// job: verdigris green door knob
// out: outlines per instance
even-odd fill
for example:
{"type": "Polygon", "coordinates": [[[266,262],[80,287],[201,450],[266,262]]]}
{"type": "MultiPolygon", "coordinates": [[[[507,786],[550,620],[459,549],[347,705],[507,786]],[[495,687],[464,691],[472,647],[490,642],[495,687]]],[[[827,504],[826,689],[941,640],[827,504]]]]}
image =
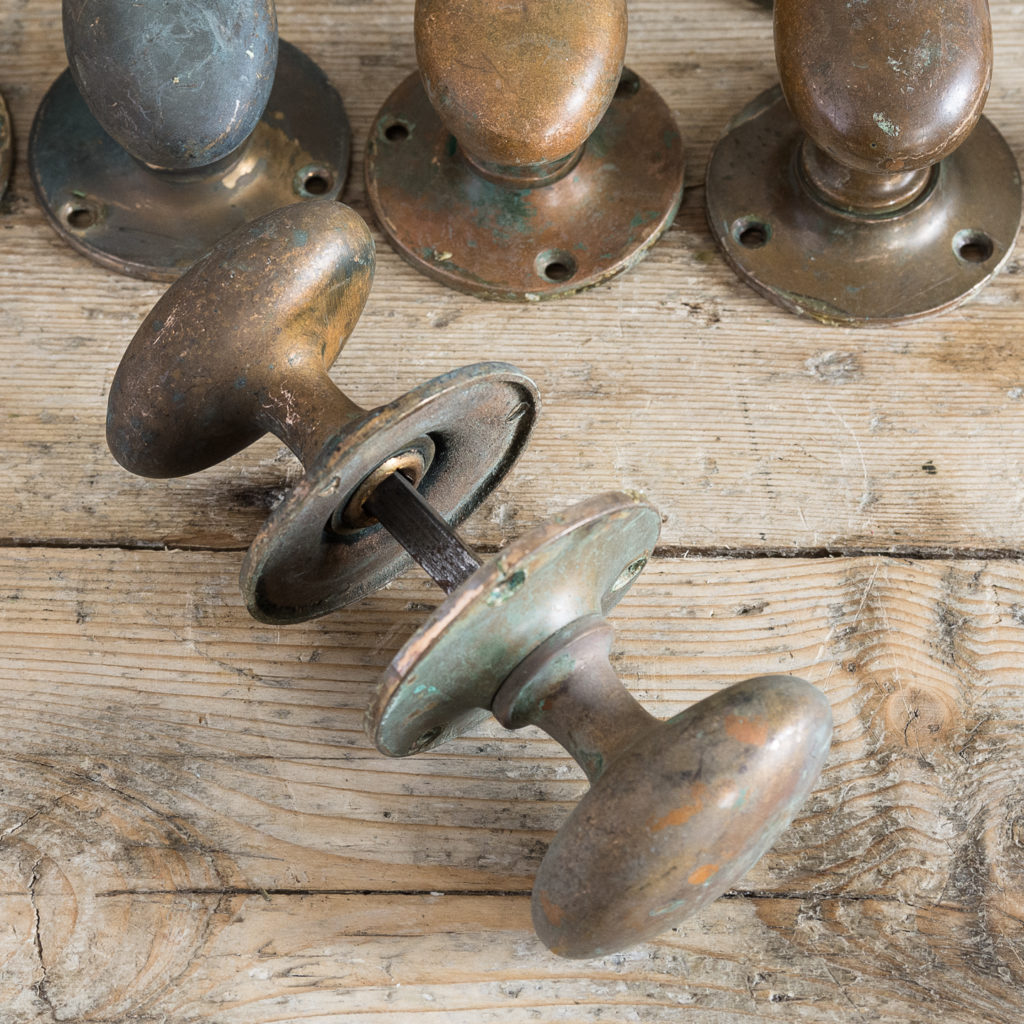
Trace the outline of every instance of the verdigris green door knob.
{"type": "Polygon", "coordinates": [[[981,113],[989,88],[992,64],[991,28],[987,0],[938,0],[898,5],[884,0],[778,0],[774,5],[775,47],[781,86],[760,96],[735,119],[715,149],[707,171],[707,221],[731,266],[754,288],[790,311],[841,324],[880,323],[920,318],[953,307],[980,289],[1010,256],[1021,216],[1021,183],[1016,161],[1002,137],[981,113]]]}
{"type": "Polygon", "coordinates": [[[809,792],[826,754],[831,728],[828,706],[819,691],[792,677],[762,677],[730,688],[664,723],[649,716],[626,691],[607,662],[611,634],[604,618],[628,591],[654,550],[661,518],[649,504],[617,492],[592,498],[532,529],[491,557],[478,557],[453,529],[502,480],[525,443],[536,414],[536,390],[528,378],[506,364],[482,364],[439,377],[382,408],[366,412],[346,398],[326,373],[364,308],[373,274],[373,244],[364,223],[344,205],[324,202],[285,207],[229,235],[170,288],[142,324],[117,370],[109,395],[107,437],[112,453],[129,470],[148,476],[171,476],[202,470],[271,431],[301,459],[306,474],[271,514],[244,558],[242,586],[250,612],[264,621],[292,622],[340,608],[390,581],[411,555],[448,596],[391,664],[367,713],[367,728],[380,750],[395,757],[422,751],[463,730],[491,711],[512,728],[532,721],[563,742],[591,778],[592,788],[556,839],[539,871],[533,915],[543,941],[566,957],[595,955],[639,942],[670,927],[731,885],[777,837],[809,792]]]}
{"type": "Polygon", "coordinates": [[[786,827],[808,795],[824,763],[831,737],[831,713],[823,695],[804,681],[788,676],[766,676],[735,684],[663,723],[647,713],[623,686],[608,661],[612,631],[604,619],[643,570],[657,539],[661,517],[650,505],[614,492],[587,500],[531,530],[465,578],[394,659],[367,714],[368,729],[380,751],[396,757],[416,753],[458,734],[490,710],[508,728],[534,723],[562,743],[590,778],[591,788],[556,835],[540,867],[533,889],[532,917],[539,936],[557,954],[577,958],[607,954],[651,938],[675,926],[737,882],[786,827]]]}
{"type": "Polygon", "coordinates": [[[367,193],[381,228],[397,251],[418,269],[452,287],[484,298],[529,301],[574,292],[605,280],[633,265],[672,223],[683,191],[683,154],[679,134],[667,106],[649,85],[623,66],[627,29],[626,0],[535,0],[499,5],[485,0],[418,0],[414,13],[418,69],[387,98],[370,131],[366,167],[367,193]]]}
{"type": "Polygon", "coordinates": [[[348,170],[350,133],[342,101],[318,67],[294,47],[278,38],[274,0],[147,0],[129,4],[114,0],[63,0],[63,26],[69,68],[54,83],[37,111],[30,141],[30,167],[37,193],[51,224],[75,248],[108,267],[137,277],[173,280],[227,232],[279,206],[314,196],[338,197],[348,170]]]}

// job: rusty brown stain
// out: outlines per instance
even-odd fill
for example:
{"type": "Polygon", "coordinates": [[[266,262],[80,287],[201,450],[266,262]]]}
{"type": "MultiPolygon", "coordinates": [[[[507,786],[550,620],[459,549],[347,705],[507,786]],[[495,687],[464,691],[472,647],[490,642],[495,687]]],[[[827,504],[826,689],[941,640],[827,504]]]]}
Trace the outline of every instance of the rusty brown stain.
{"type": "Polygon", "coordinates": [[[549,922],[556,928],[561,926],[564,915],[564,911],[562,907],[550,900],[545,891],[542,890],[538,892],[538,897],[543,911],[549,922]]]}
{"type": "Polygon", "coordinates": [[[703,795],[707,787],[702,783],[697,783],[693,789],[693,802],[681,805],[662,817],[649,820],[648,827],[651,832],[658,832],[667,827],[685,824],[692,816],[703,809],[703,795]]]}
{"type": "Polygon", "coordinates": [[[730,737],[740,742],[755,746],[762,746],[766,743],[768,734],[767,723],[762,719],[754,719],[735,714],[728,714],[725,719],[725,730],[730,737]]]}
{"type": "Polygon", "coordinates": [[[707,863],[699,867],[692,872],[687,880],[690,885],[697,886],[701,885],[714,875],[718,870],[718,863],[707,863]]]}

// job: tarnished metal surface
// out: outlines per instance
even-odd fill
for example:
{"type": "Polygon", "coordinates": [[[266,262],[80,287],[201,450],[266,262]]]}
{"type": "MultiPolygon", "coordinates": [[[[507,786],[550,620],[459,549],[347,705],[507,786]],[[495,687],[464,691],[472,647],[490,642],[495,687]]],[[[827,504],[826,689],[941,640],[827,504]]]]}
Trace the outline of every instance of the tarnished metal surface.
{"type": "Polygon", "coordinates": [[[576,151],[597,127],[617,90],[625,54],[628,25],[626,0],[546,0],[497,5],[491,0],[417,0],[414,20],[417,61],[427,95],[447,129],[474,160],[496,167],[543,169],[576,151]]]}
{"type": "Polygon", "coordinates": [[[831,736],[831,716],[825,697],[802,680],[782,676],[762,677],[729,688],[665,722],[653,718],[623,688],[608,660],[612,633],[604,618],[644,567],[658,536],[660,521],[656,510],[619,493],[587,500],[514,541],[455,590],[393,660],[367,713],[367,729],[380,751],[398,757],[426,750],[469,728],[490,710],[509,728],[537,724],[565,746],[589,776],[591,789],[553,840],[534,885],[533,915],[538,934],[554,952],[571,957],[598,956],[635,944],[668,929],[727,889],[765,852],[807,796],[824,762],[831,736]]]}
{"type": "Polygon", "coordinates": [[[4,98],[0,95],[0,199],[4,195],[10,178],[13,153],[13,139],[10,115],[4,98]]]}
{"type": "Polygon", "coordinates": [[[361,314],[374,272],[373,242],[362,219],[338,202],[323,200],[282,209],[234,232],[168,290],[140,327],[115,374],[108,402],[107,439],[112,453],[125,468],[145,476],[177,476],[205,469],[247,446],[269,430],[301,458],[307,474],[273,512],[248,551],[242,569],[242,588],[253,615],[269,621],[294,621],[331,611],[380,587],[409,564],[409,557],[379,525],[349,527],[345,512],[361,484],[383,463],[419,452],[424,494],[449,521],[462,521],[506,475],[525,443],[537,411],[536,389],[530,380],[506,363],[479,364],[436,378],[378,410],[366,411],[348,400],[326,373],[361,314]]]}
{"type": "MultiPolygon", "coordinates": [[[[767,676],[741,682],[695,704],[677,716],[632,732],[629,745],[619,745],[553,840],[538,871],[533,887],[532,916],[538,935],[556,954],[578,958],[602,955],[645,941],[675,926],[737,883],[790,823],[817,780],[831,744],[832,723],[828,700],[810,684],[789,676],[767,676]]],[[[580,675],[596,670],[595,656],[573,650],[548,681],[571,693],[580,675]]],[[[601,726],[607,744],[619,744],[622,736],[616,719],[605,713],[601,726]]]]}
{"type": "Polygon", "coordinates": [[[484,298],[529,301],[553,297],[595,285],[633,265],[671,224],[681,199],[684,167],[681,139],[668,107],[651,87],[621,63],[626,37],[626,5],[619,0],[587,4],[566,1],[495,6],[478,0],[420,0],[415,11],[419,72],[408,77],[387,99],[370,130],[365,170],[368,196],[380,226],[396,250],[417,269],[452,287],[484,298]]]}
{"type": "Polygon", "coordinates": [[[533,382],[513,367],[503,363],[486,363],[462,368],[428,382],[348,425],[327,447],[295,487],[267,518],[246,554],[241,573],[242,593],[253,616],[267,622],[291,622],[325,614],[374,592],[410,566],[412,561],[397,541],[379,525],[349,531],[340,521],[353,494],[376,467],[398,453],[418,449],[425,455],[426,471],[418,488],[435,509],[452,526],[461,523],[505,477],[524,447],[535,420],[538,402],[533,382]]]}
{"type": "Polygon", "coordinates": [[[448,597],[403,648],[390,665],[367,712],[367,729],[379,750],[394,757],[423,751],[458,734],[466,725],[484,718],[497,692],[517,665],[555,632],[582,618],[607,613],[624,595],[652,552],[661,525],[656,510],[623,494],[612,493],[591,498],[550,519],[510,543],[448,597]]]}
{"type": "Polygon", "coordinates": [[[1014,156],[996,129],[980,115],[991,74],[991,35],[986,0],[947,0],[926,4],[872,0],[851,4],[780,0],[775,5],[775,40],[782,87],[759,96],[729,127],[709,161],[706,192],[709,225],[730,264],[752,287],[787,309],[828,322],[848,324],[891,322],[918,318],[953,307],[978,290],[1009,258],[1021,217],[1021,182],[1014,156]]]}
{"type": "MultiPolygon", "coordinates": [[[[350,130],[342,101],[321,70],[296,48],[281,40],[271,94],[252,133],[228,155],[204,168],[168,171],[150,169],[106,132],[91,112],[68,71],[59,76],[42,101],[33,124],[29,148],[30,168],[37,195],[52,226],[74,248],[112,270],[154,280],[174,280],[224,235],[267,212],[303,199],[339,197],[347,174],[350,154],[350,130]]],[[[132,146],[175,166],[183,163],[182,149],[214,151],[215,126],[208,125],[201,141],[183,142],[179,128],[167,128],[155,113],[147,122],[137,124],[132,146]]],[[[221,125],[236,136],[239,124],[221,125]]]]}
{"type": "Polygon", "coordinates": [[[273,0],[148,0],[126,3],[121,0],[63,0],[63,33],[71,76],[97,122],[123,147],[149,166],[181,170],[203,167],[228,155],[251,134],[267,103],[274,78],[278,49],[277,21],[273,0]]]}

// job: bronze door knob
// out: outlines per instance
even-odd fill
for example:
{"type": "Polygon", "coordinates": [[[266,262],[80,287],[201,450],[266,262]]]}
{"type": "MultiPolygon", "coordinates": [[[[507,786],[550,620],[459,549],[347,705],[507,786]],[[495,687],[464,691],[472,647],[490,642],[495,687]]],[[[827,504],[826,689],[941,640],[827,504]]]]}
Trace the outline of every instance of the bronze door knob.
{"type": "Polygon", "coordinates": [[[712,155],[707,174],[707,222],[732,267],[750,286],[790,311],[838,324],[886,323],[923,317],[955,306],[978,290],[1009,258],[1021,218],[1021,184],[1017,165],[1004,139],[981,113],[989,87],[992,63],[991,29],[987,0],[945,0],[895,6],[885,0],[861,0],[855,5],[833,0],[775,0],[775,46],[781,86],[762,94],[734,119],[712,155]]]}
{"type": "Polygon", "coordinates": [[[592,786],[562,826],[543,859],[533,887],[532,916],[538,935],[555,954],[576,958],[603,955],[642,942],[672,928],[733,885],[775,841],[808,796],[827,756],[832,730],[830,707],[821,692],[794,676],[767,676],[741,682],[701,701],[666,722],[654,718],[627,692],[608,661],[612,630],[604,619],[644,568],[659,533],[660,517],[654,508],[625,495],[612,493],[588,499],[521,536],[464,580],[394,658],[367,713],[367,728],[380,751],[398,757],[426,750],[471,726],[488,708],[508,729],[534,723],[562,743],[586,773],[592,786]]]}
{"type": "Polygon", "coordinates": [[[351,135],[342,101],[319,68],[295,47],[278,38],[274,0],[181,0],[147,4],[120,3],[115,0],[63,0],[63,26],[69,68],[56,79],[37,110],[30,140],[30,169],[37,194],[50,223],[72,247],[115,271],[155,280],[173,280],[227,232],[271,210],[312,196],[338,197],[348,171],[351,135]]]}
{"type": "Polygon", "coordinates": [[[683,191],[683,155],[680,137],[667,106],[650,86],[623,65],[627,29],[626,0],[552,0],[500,5],[480,0],[416,0],[415,35],[419,68],[388,97],[370,130],[365,171],[367,190],[377,221],[395,249],[416,268],[447,285],[483,298],[532,301],[569,293],[600,283],[634,264],[672,223],[683,191]]]}
{"type": "Polygon", "coordinates": [[[240,581],[250,613],[263,621],[290,622],[325,614],[381,587],[411,564],[401,546],[362,512],[368,491],[384,471],[407,473],[449,522],[459,523],[494,489],[514,463],[534,422],[537,390],[529,379],[507,364],[485,362],[432,379],[385,406],[368,412],[349,400],[327,374],[358,319],[369,292],[375,264],[373,242],[364,221],[350,209],[330,199],[282,208],[228,235],[164,294],[138,330],[115,374],[108,401],[107,440],[114,457],[130,471],[153,478],[186,475],[220,462],[269,432],[280,438],[302,462],[306,474],[267,519],[247,552],[240,581]]]}
{"type": "Polygon", "coordinates": [[[505,364],[480,364],[436,379],[382,408],[366,413],[347,399],[326,375],[367,300],[374,264],[372,239],[359,216],[335,201],[286,207],[234,232],[168,290],[140,327],[115,375],[108,404],[108,444],[125,468],[154,477],[201,471],[271,430],[301,459],[307,474],[271,515],[246,555],[241,581],[250,611],[263,621],[292,622],[338,608],[381,586],[402,569],[402,547],[449,596],[394,659],[367,714],[367,728],[380,750],[395,757],[422,751],[466,728],[489,708],[509,727],[534,722],[565,743],[591,778],[593,788],[557,838],[541,868],[533,908],[539,934],[564,956],[584,956],[623,947],[663,931],[728,887],[764,852],[806,798],[827,752],[831,728],[828,704],[817,690],[791,677],[765,677],[730,688],[663,724],[650,717],[624,689],[609,666],[607,615],[641,572],[657,540],[661,518],[648,504],[614,492],[588,500],[521,537],[487,560],[464,545],[452,528],[501,481],[524,445],[536,413],[536,391],[529,379],[505,364]]]}

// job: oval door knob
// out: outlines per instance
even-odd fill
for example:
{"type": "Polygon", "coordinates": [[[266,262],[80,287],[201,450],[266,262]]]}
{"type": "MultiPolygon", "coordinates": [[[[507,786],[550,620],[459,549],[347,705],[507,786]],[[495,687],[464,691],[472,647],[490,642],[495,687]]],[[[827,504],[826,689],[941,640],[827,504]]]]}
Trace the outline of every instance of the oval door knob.
{"type": "Polygon", "coordinates": [[[327,374],[358,320],[370,291],[375,265],[374,243],[363,219],[343,204],[322,202],[295,206],[244,227],[191,270],[183,285],[169,289],[144,320],[117,368],[108,399],[107,442],[116,459],[133,473],[151,477],[175,477],[203,470],[242,450],[267,432],[273,432],[307,463],[312,463],[332,435],[361,410],[347,402],[327,374]]]}
{"type": "Polygon", "coordinates": [[[107,441],[114,458],[133,473],[155,477],[180,476],[212,467],[270,431],[300,459],[306,474],[274,510],[249,548],[242,570],[242,589],[251,612],[267,622],[297,621],[328,612],[381,587],[410,563],[401,546],[362,512],[368,484],[383,467],[414,480],[447,521],[460,522],[500,483],[525,443],[535,415],[536,391],[530,379],[503,363],[480,363],[431,380],[378,409],[366,410],[347,398],[327,373],[358,320],[370,290],[375,265],[373,240],[362,218],[332,199],[281,208],[227,236],[167,291],[140,326],[115,373],[108,400],[107,441]]]}
{"type": "Polygon", "coordinates": [[[559,830],[541,864],[533,888],[533,920],[540,938],[557,954],[576,958],[602,955],[645,941],[681,922],[735,883],[777,838],[806,799],[824,763],[831,737],[831,714],[825,696],[804,681],[786,676],[766,676],[733,685],[664,722],[650,715],[626,690],[609,662],[612,631],[605,618],[643,569],[657,538],[661,518],[651,506],[619,493],[588,499],[515,540],[456,588],[393,660],[367,713],[367,728],[379,750],[395,757],[420,752],[464,730],[488,710],[508,729],[534,724],[559,741],[586,772],[592,787],[559,830]]]}
{"type": "Polygon", "coordinates": [[[896,5],[880,0],[775,0],[775,45],[781,88],[762,95],[738,115],[716,147],[707,171],[708,222],[728,261],[744,280],[786,309],[830,323],[851,324],[893,322],[920,318],[955,306],[981,288],[1010,255],[1020,219],[1021,189],[1017,164],[1002,137],[982,115],[992,70],[991,28],[986,0],[938,0],[896,5]]]}
{"type": "Polygon", "coordinates": [[[955,151],[974,129],[981,114],[991,81],[992,45],[987,0],[951,0],[901,9],[883,0],[863,0],[838,12],[834,5],[816,0],[775,0],[775,46],[782,90],[792,113],[812,143],[845,171],[845,184],[837,167],[830,172],[835,180],[828,183],[830,197],[855,209],[874,210],[909,203],[926,185],[928,174],[918,174],[955,151]]]}
{"type": "Polygon", "coordinates": [[[366,302],[373,270],[373,242],[358,216],[334,201],[285,207],[225,238],[168,290],[138,331],[115,375],[108,402],[108,440],[115,457],[135,472],[168,475],[203,469],[271,429],[302,459],[306,474],[275,508],[245,556],[241,582],[250,612],[268,622],[293,622],[343,606],[388,583],[412,555],[449,596],[393,660],[366,715],[369,731],[380,750],[398,756],[424,750],[461,730],[488,708],[512,728],[533,721],[565,744],[595,784],[542,866],[534,901],[539,933],[555,950],[569,956],[589,955],[639,941],[674,924],[739,877],[789,820],[813,783],[829,740],[827,705],[808,685],[784,676],[757,680],[659,724],[627,693],[609,664],[610,631],[603,618],[627,592],[652,554],[661,519],[653,507],[624,494],[601,494],[547,521],[485,560],[461,543],[453,528],[503,479],[524,445],[536,413],[536,391],[530,380],[506,364],[482,364],[445,375],[376,410],[364,411],[343,395],[326,373],[366,302]],[[706,799],[716,807],[686,830],[677,805],[706,799]],[[610,866],[622,849],[633,850],[626,873],[610,866]],[[648,825],[629,821],[618,805],[630,806],[648,825]],[[602,901],[595,886],[619,895],[602,901]],[[591,821],[604,823],[588,837],[591,821]]]}
{"type": "Polygon", "coordinates": [[[417,0],[414,27],[419,68],[389,96],[370,131],[366,168],[367,192],[381,228],[397,251],[416,268],[454,288],[485,298],[530,301],[571,293],[598,283],[633,265],[672,223],[683,190],[682,144],[669,109],[653,89],[622,64],[627,30],[626,1],[525,0],[515,4],[496,4],[480,0],[417,0]]]}
{"type": "Polygon", "coordinates": [[[425,92],[445,125],[473,161],[500,174],[541,177],[547,168],[549,174],[586,142],[608,109],[620,81],[627,37],[627,16],[625,0],[597,0],[583,5],[573,0],[513,4],[507,16],[497,16],[492,0],[418,0],[415,11],[416,52],[425,92]]]}
{"type": "Polygon", "coordinates": [[[155,0],[143,4],[116,0],[63,0],[63,24],[69,67],[54,83],[38,108],[30,140],[30,167],[36,191],[51,224],[72,247],[109,268],[138,277],[172,281],[228,232],[278,207],[315,196],[338,197],[347,174],[351,137],[342,101],[319,68],[301,52],[278,37],[274,0],[155,0]]]}
{"type": "Polygon", "coordinates": [[[103,0],[63,0],[64,42],[72,77],[88,107],[104,130],[141,161],[155,168],[182,170],[205,166],[233,152],[252,133],[268,101],[277,63],[278,43],[276,12],[272,0],[206,0],[202,3],[174,0],[143,4],[110,3],[103,0]]]}

